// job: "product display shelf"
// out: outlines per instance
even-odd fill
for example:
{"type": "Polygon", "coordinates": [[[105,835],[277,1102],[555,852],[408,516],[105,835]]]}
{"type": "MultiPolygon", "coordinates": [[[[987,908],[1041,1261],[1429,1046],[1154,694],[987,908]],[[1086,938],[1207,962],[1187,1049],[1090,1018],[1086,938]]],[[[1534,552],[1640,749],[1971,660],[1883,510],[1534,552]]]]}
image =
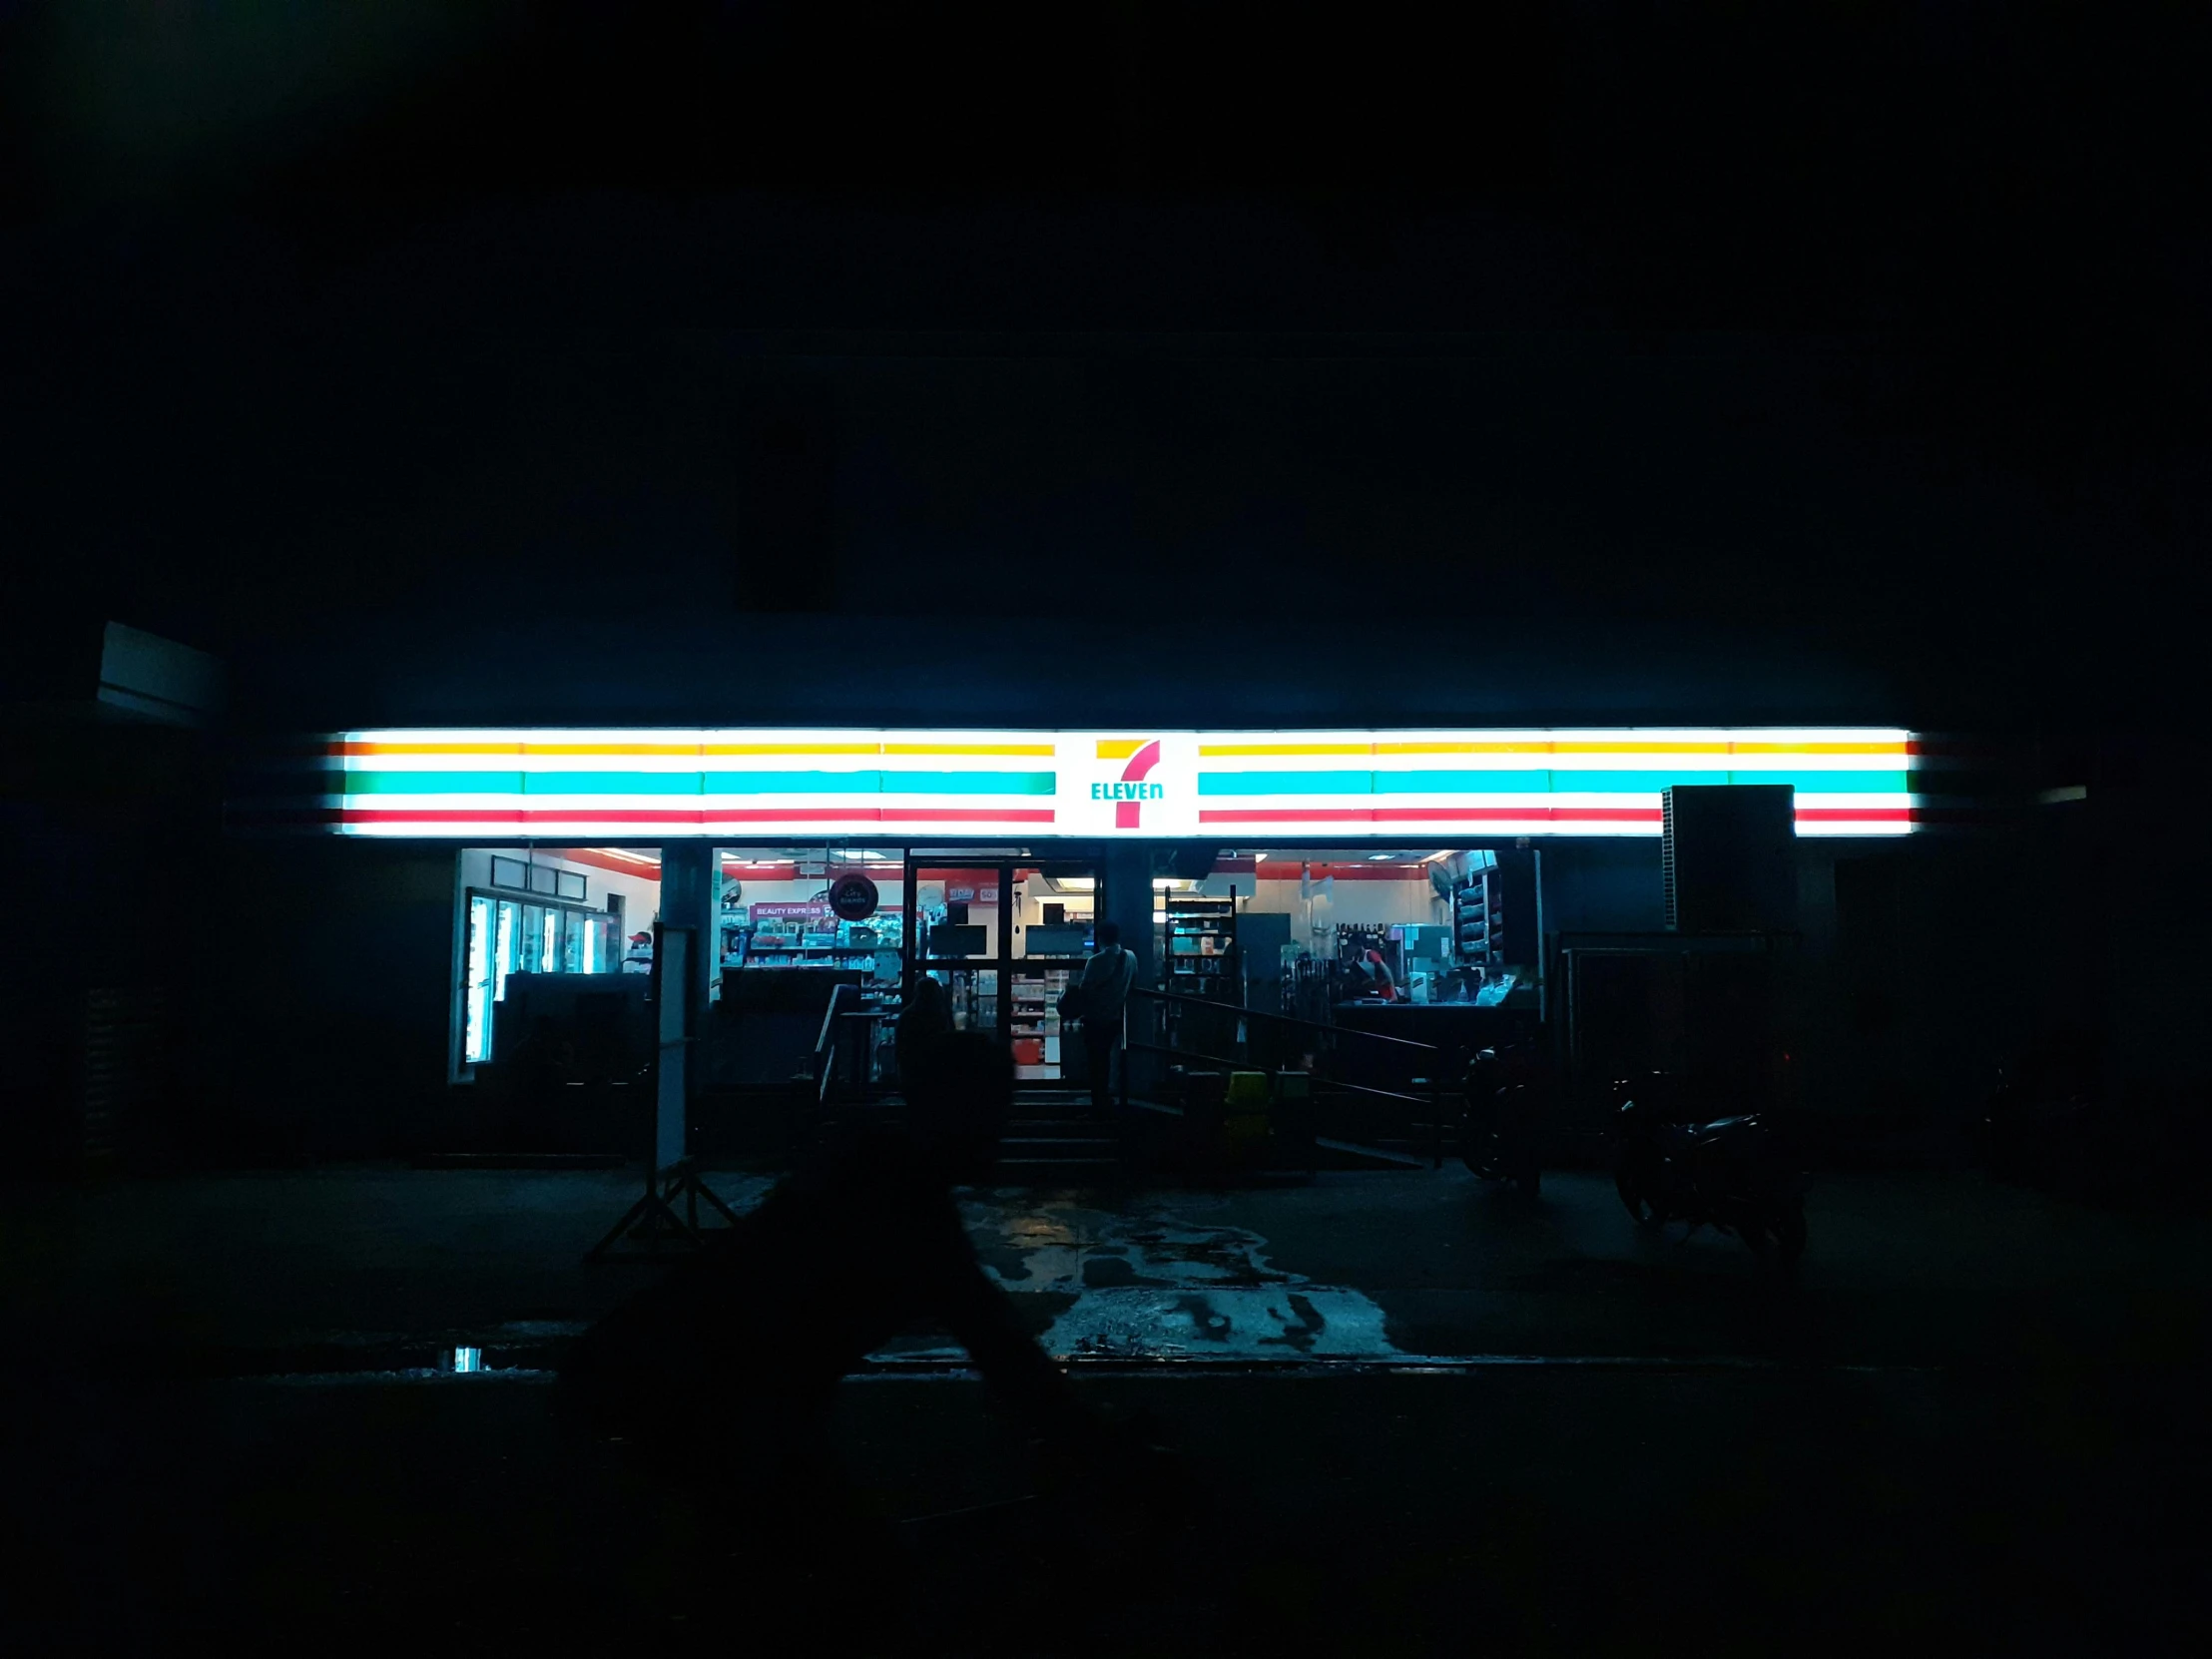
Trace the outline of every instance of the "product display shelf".
{"type": "Polygon", "coordinates": [[[1225,1000],[1242,1000],[1235,964],[1237,915],[1234,895],[1222,898],[1169,897],[1164,904],[1167,937],[1166,986],[1170,991],[1225,1000]]]}
{"type": "Polygon", "coordinates": [[[1488,868],[1472,872],[1466,883],[1453,891],[1453,940],[1455,953],[1463,963],[1488,966],[1501,958],[1502,917],[1496,872],[1488,868]]]}

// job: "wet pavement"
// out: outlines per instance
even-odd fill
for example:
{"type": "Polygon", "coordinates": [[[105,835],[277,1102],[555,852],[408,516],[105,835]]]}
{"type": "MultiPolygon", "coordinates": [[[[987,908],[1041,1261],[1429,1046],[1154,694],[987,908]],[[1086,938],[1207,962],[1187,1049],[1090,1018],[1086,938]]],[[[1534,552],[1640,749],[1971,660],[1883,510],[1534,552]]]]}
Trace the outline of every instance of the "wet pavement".
{"type": "Polygon", "coordinates": [[[840,1554],[815,1582],[762,1581],[741,1558],[696,1579],[680,1567],[706,1513],[744,1505],[745,1491],[658,1487],[561,1439],[539,1383],[459,1375],[432,1386],[360,1377],[340,1384],[233,1381],[170,1388],[97,1382],[37,1404],[43,1435],[12,1460],[11,1500],[40,1495],[14,1553],[16,1649],[162,1650],[203,1634],[258,1646],[366,1643],[668,1642],[681,1629],[730,1645],[837,1653],[833,1616],[893,1582],[910,1634],[887,1651],[1094,1653],[1588,1651],[1599,1645],[1662,1651],[1881,1640],[1953,1641],[1977,1650],[2095,1642],[2099,1651],[2178,1652],[2201,1621],[2203,1437],[2196,1402],[2149,1379],[1999,1386],[1934,1372],[1506,1367],[1439,1374],[1160,1372],[1084,1376],[1089,1400],[1152,1413],[1192,1455],[1202,1506],[1117,1527],[1076,1497],[1039,1499],[1027,1454],[973,1382],[888,1377],[846,1384],[835,1437],[871,1512],[893,1523],[895,1566],[840,1554]]]}
{"type": "MultiPolygon", "coordinates": [[[[429,1646],[585,1639],[684,1646],[797,1629],[807,1651],[844,1651],[838,1609],[887,1596],[907,1633],[879,1650],[1052,1653],[1572,1651],[1916,1640],[2175,1652],[2201,1636],[2207,1474],[2203,1221],[2100,1213],[1958,1176],[1836,1177],[1816,1188],[1804,1283],[1786,1291],[1733,1241],[1636,1229],[1599,1177],[1550,1175],[1537,1202],[1489,1190],[1459,1172],[1326,1176],[1309,1187],[1239,1192],[981,1192],[964,1200],[977,1249],[1090,1400],[1148,1412],[1189,1456],[1203,1505],[1117,1523],[1081,1492],[1054,1496],[943,1337],[913,1332],[844,1386],[836,1439],[892,1546],[768,1583],[733,1559],[702,1578],[676,1566],[709,1514],[743,1508],[745,1494],[655,1486],[555,1432],[546,1381],[562,1342],[654,1270],[582,1265],[581,1254],[634,1194],[620,1176],[359,1170],[117,1185],[99,1192],[9,1194],[0,1251],[9,1327],[10,1647],[164,1648],[199,1630],[250,1646],[351,1637],[429,1646]]],[[[742,1206],[766,1183],[717,1180],[742,1206]]]]}
{"type": "MultiPolygon", "coordinates": [[[[1221,1192],[1074,1192],[1011,1188],[968,1194],[963,1210],[982,1257],[1054,1352],[1078,1361],[1270,1363],[1501,1357],[1761,1360],[1827,1364],[1956,1364],[2046,1350],[2109,1353],[2200,1346],[2212,1221],[2105,1213],[1960,1175],[1834,1176],[1816,1185],[1809,1204],[1811,1243],[1800,1285],[1785,1294],[1751,1253],[1724,1236],[1638,1229],[1621,1210],[1602,1175],[1553,1174],[1533,1203],[1450,1170],[1401,1174],[1330,1174],[1305,1187],[1221,1192]]],[[[0,1205],[0,1313],[46,1346],[219,1372],[366,1368],[383,1355],[469,1348],[521,1358],[550,1351],[656,1271],[643,1265],[584,1266],[582,1254],[635,1196],[631,1177],[596,1173],[425,1172],[367,1169],[117,1184],[101,1190],[13,1192],[0,1205]]],[[[882,1357],[911,1364],[952,1363],[941,1338],[917,1332],[882,1357]]],[[[760,1177],[716,1176],[716,1187],[742,1209],[768,1188],[760,1177]]]]}

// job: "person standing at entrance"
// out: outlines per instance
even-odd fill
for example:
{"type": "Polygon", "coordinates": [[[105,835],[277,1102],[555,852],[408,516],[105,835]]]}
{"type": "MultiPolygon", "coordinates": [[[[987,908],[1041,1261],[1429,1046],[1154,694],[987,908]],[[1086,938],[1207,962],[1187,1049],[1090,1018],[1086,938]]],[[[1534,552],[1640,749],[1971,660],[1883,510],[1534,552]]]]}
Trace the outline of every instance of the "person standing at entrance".
{"type": "Polygon", "coordinates": [[[1094,1111],[1106,1113],[1112,1102],[1112,1065],[1122,1035],[1127,999],[1135,978],[1136,958],[1120,941],[1119,924],[1110,920],[1100,922],[1096,931],[1098,951],[1086,961],[1079,984],[1079,999],[1094,1111]]]}

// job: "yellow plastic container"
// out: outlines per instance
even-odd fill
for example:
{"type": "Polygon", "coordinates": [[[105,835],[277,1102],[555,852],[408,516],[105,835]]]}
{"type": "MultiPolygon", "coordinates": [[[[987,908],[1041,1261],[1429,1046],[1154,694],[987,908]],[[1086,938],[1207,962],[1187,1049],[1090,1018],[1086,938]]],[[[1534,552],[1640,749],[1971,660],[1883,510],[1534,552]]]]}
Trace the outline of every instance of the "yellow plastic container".
{"type": "Polygon", "coordinates": [[[1225,1105],[1225,1137],[1231,1148],[1246,1148],[1268,1139],[1271,1131],[1271,1093],[1269,1075],[1259,1072],[1237,1072],[1230,1075],[1225,1105]]]}

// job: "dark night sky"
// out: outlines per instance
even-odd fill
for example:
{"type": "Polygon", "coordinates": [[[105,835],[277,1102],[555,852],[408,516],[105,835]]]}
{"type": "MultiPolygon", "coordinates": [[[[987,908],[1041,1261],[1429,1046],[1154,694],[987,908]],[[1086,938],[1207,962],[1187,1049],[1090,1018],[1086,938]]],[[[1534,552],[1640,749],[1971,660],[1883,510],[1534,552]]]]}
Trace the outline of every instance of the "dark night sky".
{"type": "Polygon", "coordinates": [[[8,90],[9,516],[22,628],[70,611],[119,616],[231,655],[353,628],[355,614],[641,619],[672,605],[732,613],[1067,617],[1113,572],[1126,636],[1183,600],[1282,618],[1306,640],[1342,622],[1418,636],[1471,583],[1527,638],[1569,637],[1585,624],[1839,651],[1934,689],[1972,682],[2055,713],[2129,714],[2193,688],[2187,569],[2206,546],[2204,25],[2198,7],[1623,4],[1507,7],[1475,33],[1446,31],[1450,9],[1248,5],[924,8],[890,5],[484,5],[388,0],[375,7],[0,6],[8,90]]]}

